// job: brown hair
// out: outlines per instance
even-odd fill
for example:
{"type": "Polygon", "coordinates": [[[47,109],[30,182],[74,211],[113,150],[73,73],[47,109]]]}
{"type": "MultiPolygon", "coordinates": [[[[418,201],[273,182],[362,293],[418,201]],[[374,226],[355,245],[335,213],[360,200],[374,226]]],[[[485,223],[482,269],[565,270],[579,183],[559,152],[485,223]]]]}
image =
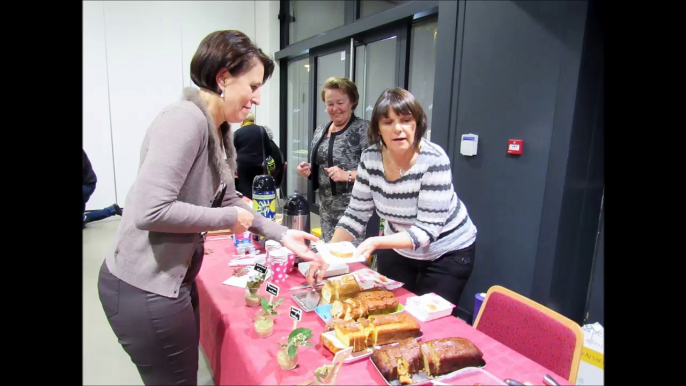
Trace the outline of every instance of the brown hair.
{"type": "Polygon", "coordinates": [[[325,82],[322,88],[321,93],[321,97],[322,101],[325,101],[325,90],[331,90],[336,89],[340,90],[348,96],[352,104],[352,111],[356,108],[359,100],[359,96],[356,84],[347,78],[341,77],[329,77],[325,82]]]}
{"type": "Polygon", "coordinates": [[[264,66],[263,85],[271,76],[274,69],[274,62],[243,33],[236,30],[225,30],[211,33],[202,40],[191,61],[191,79],[198,87],[214,91],[220,95],[221,91],[216,82],[216,75],[222,68],[226,68],[232,76],[239,76],[255,67],[255,59],[259,60],[264,66]]]}
{"type": "Polygon", "coordinates": [[[389,107],[398,115],[412,115],[416,122],[415,136],[414,140],[413,147],[418,148],[425,133],[427,128],[427,120],[426,115],[421,105],[410,92],[401,88],[391,88],[383,91],[375,104],[370,121],[368,133],[368,138],[369,144],[376,144],[380,149],[382,144],[386,146],[380,133],[379,122],[382,118],[388,118],[389,107]]]}

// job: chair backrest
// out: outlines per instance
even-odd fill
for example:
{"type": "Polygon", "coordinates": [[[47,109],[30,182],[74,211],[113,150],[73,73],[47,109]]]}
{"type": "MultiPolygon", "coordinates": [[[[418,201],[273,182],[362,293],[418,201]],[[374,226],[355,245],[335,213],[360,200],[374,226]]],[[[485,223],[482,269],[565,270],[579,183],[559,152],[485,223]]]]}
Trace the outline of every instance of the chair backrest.
{"type": "Polygon", "coordinates": [[[473,325],[475,329],[481,331],[516,351],[526,356],[562,377],[567,378],[570,382],[575,383],[583,344],[583,332],[578,324],[562,315],[534,301],[501,286],[494,286],[489,289],[473,325]]]}

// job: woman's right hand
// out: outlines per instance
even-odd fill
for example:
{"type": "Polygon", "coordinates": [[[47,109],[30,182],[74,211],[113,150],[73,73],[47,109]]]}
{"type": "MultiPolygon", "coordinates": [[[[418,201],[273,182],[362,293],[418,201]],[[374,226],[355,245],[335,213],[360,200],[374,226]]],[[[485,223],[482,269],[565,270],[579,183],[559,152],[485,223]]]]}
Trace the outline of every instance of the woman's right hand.
{"type": "Polygon", "coordinates": [[[230,228],[233,233],[236,234],[242,233],[248,230],[252,225],[254,217],[252,213],[240,207],[235,207],[237,211],[237,218],[236,222],[233,227],[230,228]]]}
{"type": "Polygon", "coordinates": [[[306,178],[310,177],[311,171],[311,164],[304,161],[297,166],[297,173],[306,178]]]}

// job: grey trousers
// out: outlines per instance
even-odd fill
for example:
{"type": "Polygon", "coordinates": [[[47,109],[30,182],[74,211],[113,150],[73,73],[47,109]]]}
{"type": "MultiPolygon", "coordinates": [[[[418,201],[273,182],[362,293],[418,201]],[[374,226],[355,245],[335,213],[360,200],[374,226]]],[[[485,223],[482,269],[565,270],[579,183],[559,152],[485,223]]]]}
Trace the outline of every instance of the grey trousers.
{"type": "Polygon", "coordinates": [[[202,253],[196,260],[197,250],[193,261],[176,299],[169,298],[142,290],[130,285],[111,274],[104,262],[101,268],[98,283],[100,300],[108,320],[120,343],[138,369],[145,385],[197,385],[199,345],[199,317],[197,285],[194,280],[202,260],[202,253]]]}

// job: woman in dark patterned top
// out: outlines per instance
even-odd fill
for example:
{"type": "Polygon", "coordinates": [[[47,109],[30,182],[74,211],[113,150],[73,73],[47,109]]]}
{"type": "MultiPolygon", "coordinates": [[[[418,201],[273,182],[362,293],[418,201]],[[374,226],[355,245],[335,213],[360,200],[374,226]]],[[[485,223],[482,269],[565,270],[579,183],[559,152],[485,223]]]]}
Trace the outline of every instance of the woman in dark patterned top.
{"type": "Polygon", "coordinates": [[[359,96],[356,85],[347,78],[331,77],[323,84],[321,96],[331,121],[318,127],[315,131],[310,150],[310,162],[303,162],[298,165],[297,170],[299,174],[310,179],[313,185],[313,191],[319,189],[321,226],[324,240],[328,242],[332,236],[336,225],[348,206],[353,186],[357,176],[357,169],[362,151],[368,146],[367,137],[369,121],[355,116],[353,112],[359,102],[359,96]]]}
{"type": "Polygon", "coordinates": [[[450,161],[442,147],[422,138],[427,126],[425,112],[409,91],[396,88],[383,91],[373,110],[369,133],[369,146],[362,154],[350,204],[337,226],[332,241],[348,241],[364,237],[364,226],[375,210],[386,223],[383,236],[366,238],[357,248],[359,255],[365,257],[377,250],[378,271],[391,278],[405,283],[405,288],[419,295],[433,292],[456,305],[473,268],[477,230],[472,222],[465,206],[457,196],[453,187],[450,161]]]}

